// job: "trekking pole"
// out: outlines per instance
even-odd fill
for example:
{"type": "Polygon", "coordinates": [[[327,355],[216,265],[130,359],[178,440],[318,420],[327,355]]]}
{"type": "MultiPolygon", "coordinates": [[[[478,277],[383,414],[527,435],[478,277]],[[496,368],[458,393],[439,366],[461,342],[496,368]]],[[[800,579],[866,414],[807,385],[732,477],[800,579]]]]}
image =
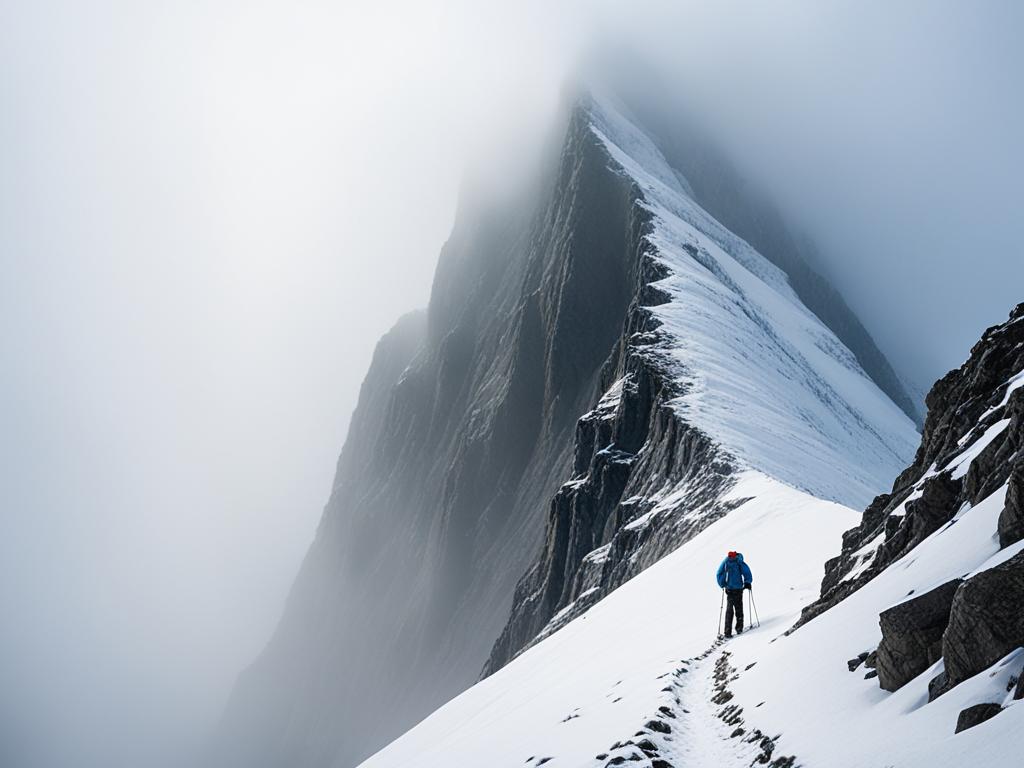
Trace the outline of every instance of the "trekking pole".
{"type": "Polygon", "coordinates": [[[716,637],[721,636],[722,614],[724,608],[725,598],[726,593],[724,587],[722,590],[722,596],[720,606],[720,613],[716,630],[716,637]]]}
{"type": "Polygon", "coordinates": [[[753,596],[753,589],[748,590],[750,598],[750,602],[752,617],[756,627],[760,626],[759,616],[758,618],[756,607],[753,596]]]}

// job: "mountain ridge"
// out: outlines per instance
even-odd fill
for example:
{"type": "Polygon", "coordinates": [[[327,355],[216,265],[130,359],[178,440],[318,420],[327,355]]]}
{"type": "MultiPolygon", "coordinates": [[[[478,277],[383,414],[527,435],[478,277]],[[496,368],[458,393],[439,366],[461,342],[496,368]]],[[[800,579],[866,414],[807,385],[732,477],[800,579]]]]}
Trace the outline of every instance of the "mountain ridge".
{"type": "Polygon", "coordinates": [[[365,768],[466,765],[570,767],[636,765],[652,768],[826,765],[844,768],[877,765],[923,768],[1014,764],[1024,719],[1024,489],[1024,304],[1020,304],[1005,323],[989,328],[964,364],[939,381],[930,392],[926,430],[914,461],[896,478],[892,499],[885,493],[842,535],[842,525],[858,518],[852,510],[811,496],[749,469],[739,475],[727,496],[739,506],[437,711],[364,763],[365,768]],[[709,622],[720,608],[712,578],[723,551],[742,548],[754,572],[754,588],[746,599],[747,612],[760,619],[733,640],[716,639],[709,622]],[[819,555],[842,541],[842,554],[827,562],[825,582],[817,589],[819,555]],[[851,578],[855,588],[837,592],[836,579],[851,578]]]}
{"type": "MultiPolygon", "coordinates": [[[[720,450],[697,415],[685,429],[675,412],[695,391],[693,378],[680,387],[678,373],[688,363],[663,346],[630,343],[669,324],[655,314],[670,306],[672,273],[649,252],[657,221],[636,178],[626,172],[592,130],[592,113],[576,107],[568,117],[561,152],[546,182],[516,205],[466,201],[439,261],[429,308],[400,322],[379,345],[339,461],[332,495],[274,638],[236,687],[212,752],[218,766],[350,766],[474,681],[482,666],[502,664],[590,587],[577,581],[582,559],[605,541],[604,515],[625,547],[594,572],[607,573],[595,597],[635,574],[742,502],[728,491],[752,457],[720,450]],[[584,526],[577,517],[571,557],[562,539],[553,551],[566,567],[546,600],[495,654],[515,603],[514,586],[545,543],[544,511],[576,471],[596,460],[603,466],[596,502],[605,506],[584,526]],[[632,481],[645,487],[644,508],[619,504],[623,470],[650,435],[660,435],[663,450],[641,457],[641,463],[670,473],[632,481]],[[630,416],[615,425],[615,437],[635,451],[602,454],[609,424],[598,415],[581,429],[580,415],[593,413],[629,363],[633,378],[622,382],[615,408],[630,402],[630,416]],[[677,510],[687,495],[706,514],[666,515],[653,527],[636,524],[667,499],[662,511],[677,510]]],[[[784,274],[688,198],[673,199],[716,235],[681,251],[698,272],[702,258],[725,241],[745,265],[728,279],[771,284],[795,333],[809,334],[816,349],[856,377],[858,391],[833,394],[834,404],[855,395],[898,415],[906,435],[913,427],[860,369],[855,357],[800,302],[784,274]]],[[[860,494],[876,470],[850,482],[830,472],[835,494],[860,494]]],[[[685,192],[666,162],[668,187],[685,192]]],[[[564,497],[570,505],[584,493],[581,485],[564,497]]],[[[812,366],[800,375],[810,381],[823,372],[812,366]]]]}
{"type": "Polygon", "coordinates": [[[865,375],[851,354],[800,301],[784,272],[704,212],[650,139],[617,110],[594,98],[586,102],[584,117],[614,167],[637,185],[639,205],[649,216],[641,287],[617,353],[605,364],[604,394],[578,424],[573,474],[554,497],[549,510],[544,551],[517,586],[512,615],[482,672],[485,676],[594,605],[601,598],[735,508],[740,501],[725,501],[740,471],[754,469],[825,499],[864,504],[911,454],[916,434],[908,420],[865,375]]]}

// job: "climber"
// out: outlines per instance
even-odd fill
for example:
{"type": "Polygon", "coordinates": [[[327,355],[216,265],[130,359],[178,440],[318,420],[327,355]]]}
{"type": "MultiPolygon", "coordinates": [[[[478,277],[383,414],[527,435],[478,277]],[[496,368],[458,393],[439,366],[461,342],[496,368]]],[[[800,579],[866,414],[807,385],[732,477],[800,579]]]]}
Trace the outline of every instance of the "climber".
{"type": "Polygon", "coordinates": [[[733,617],[735,613],[736,635],[743,632],[744,624],[743,589],[752,589],[752,574],[741,553],[730,551],[717,570],[717,584],[724,590],[727,603],[725,622],[724,636],[728,638],[732,636],[733,617]]]}

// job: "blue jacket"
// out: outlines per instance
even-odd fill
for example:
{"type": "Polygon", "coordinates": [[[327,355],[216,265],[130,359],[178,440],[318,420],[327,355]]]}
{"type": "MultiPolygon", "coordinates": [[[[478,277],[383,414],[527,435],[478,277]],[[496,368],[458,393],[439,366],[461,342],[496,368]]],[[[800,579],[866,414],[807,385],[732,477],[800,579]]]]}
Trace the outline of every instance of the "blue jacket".
{"type": "Polygon", "coordinates": [[[743,589],[745,583],[752,584],[752,574],[750,569],[743,560],[742,554],[738,553],[735,558],[725,558],[717,570],[717,582],[719,587],[729,589],[743,589]]]}

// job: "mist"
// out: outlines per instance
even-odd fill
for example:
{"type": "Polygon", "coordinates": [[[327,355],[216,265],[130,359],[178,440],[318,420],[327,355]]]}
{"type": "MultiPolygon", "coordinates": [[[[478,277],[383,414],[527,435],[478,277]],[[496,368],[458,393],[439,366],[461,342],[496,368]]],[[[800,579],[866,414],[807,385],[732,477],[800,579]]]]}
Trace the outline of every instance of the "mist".
{"type": "Polygon", "coordinates": [[[330,490],[335,461],[376,340],[403,312],[427,303],[436,256],[451,226],[462,179],[482,167],[500,187],[548,129],[566,84],[581,78],[629,88],[699,118],[741,169],[820,247],[820,263],[902,375],[920,391],[962,359],[983,328],[1004,318],[1024,283],[1018,184],[1024,173],[1018,45],[1024,13],[1016,3],[791,4],[771,9],[743,4],[568,2],[471,3],[177,2],[39,0],[31,4],[0,3],[0,338],[6,366],[0,389],[0,616],[0,764],[15,766],[185,765],[214,727],[236,676],[266,644],[330,490]],[[645,82],[622,85],[632,71],[644,72],[645,82]]]}

